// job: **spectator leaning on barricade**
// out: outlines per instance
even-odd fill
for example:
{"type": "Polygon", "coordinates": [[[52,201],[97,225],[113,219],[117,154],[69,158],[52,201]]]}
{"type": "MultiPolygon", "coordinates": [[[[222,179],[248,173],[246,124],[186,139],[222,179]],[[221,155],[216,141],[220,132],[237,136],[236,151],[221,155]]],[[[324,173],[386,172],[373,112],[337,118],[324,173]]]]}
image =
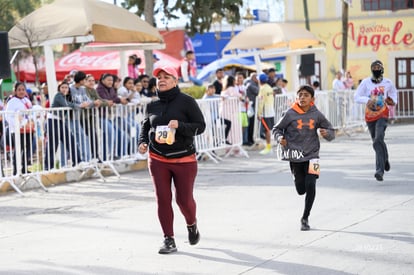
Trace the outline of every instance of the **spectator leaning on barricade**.
{"type": "MultiPolygon", "coordinates": [[[[118,92],[119,89],[122,88],[122,79],[116,75],[113,75],[113,87],[119,98],[125,98],[128,103],[119,105],[121,104],[116,105],[116,109],[115,113],[116,119],[116,124],[121,131],[118,130],[118,156],[123,157],[127,155],[129,150],[132,146],[131,142],[131,138],[134,134],[131,134],[131,129],[136,127],[129,126],[129,119],[127,115],[129,107],[128,106],[130,103],[130,99],[126,96],[121,96],[118,92]]],[[[135,133],[137,129],[133,129],[135,133]]],[[[132,141],[136,142],[137,140],[132,141]]],[[[133,147],[136,148],[136,146],[133,147]]]]}
{"type": "Polygon", "coordinates": [[[332,89],[335,91],[342,91],[346,90],[346,87],[342,79],[342,72],[340,71],[339,70],[336,74],[336,76],[332,83],[332,89]]]}
{"type": "Polygon", "coordinates": [[[113,74],[112,76],[113,78],[113,87],[116,93],[118,90],[122,85],[122,79],[116,75],[113,74]]]}
{"type": "Polygon", "coordinates": [[[239,72],[236,75],[236,86],[235,86],[239,93],[240,97],[240,102],[239,107],[240,115],[239,113],[242,129],[242,139],[243,145],[249,145],[248,142],[248,119],[247,112],[249,105],[249,99],[246,94],[246,88],[244,84],[244,80],[245,78],[243,73],[239,72]]]}
{"type": "Polygon", "coordinates": [[[149,80],[148,89],[152,99],[154,99],[158,98],[158,94],[157,79],[153,77],[152,76],[149,80]]]}
{"type": "Polygon", "coordinates": [[[46,82],[42,84],[41,88],[40,105],[44,108],[49,108],[50,106],[50,102],[48,90],[48,86],[46,82]]]}
{"type": "Polygon", "coordinates": [[[270,85],[269,86],[273,88],[276,87],[278,77],[277,79],[276,75],[276,71],[275,68],[270,68],[267,72],[268,81],[266,82],[270,85]]]}
{"type": "Polygon", "coordinates": [[[139,79],[142,84],[141,97],[147,97],[153,99],[154,99],[157,97],[156,90],[156,82],[155,80],[155,85],[151,87],[149,87],[150,81],[150,77],[147,75],[141,75],[139,78],[139,79]]]}
{"type": "MultiPolygon", "coordinates": [[[[223,98],[222,104],[220,110],[220,116],[231,121],[231,124],[234,125],[239,125],[236,120],[238,120],[240,116],[232,114],[232,110],[231,105],[227,99],[232,98],[236,98],[240,100],[242,96],[238,91],[238,90],[235,85],[235,78],[236,77],[229,75],[225,81],[224,89],[222,90],[221,94],[222,100],[223,98]]],[[[230,143],[234,143],[235,142],[234,137],[235,139],[235,130],[234,126],[232,128],[231,134],[230,143]]]]}
{"type": "MultiPolygon", "coordinates": [[[[5,133],[4,128],[3,118],[3,114],[0,114],[0,137],[4,138],[3,137],[5,133]]],[[[5,107],[2,99],[0,97],[0,111],[4,111],[5,107]]],[[[3,142],[0,146],[2,147],[3,146],[3,142]]],[[[1,139],[1,143],[3,140],[4,139],[1,139]]]]}
{"type": "Polygon", "coordinates": [[[34,124],[29,113],[23,112],[32,109],[32,104],[27,96],[25,83],[17,82],[14,87],[14,96],[7,102],[6,109],[6,121],[8,124],[8,131],[9,135],[6,135],[6,144],[10,146],[14,150],[13,159],[13,175],[18,175],[16,155],[20,153],[21,159],[21,163],[22,167],[21,172],[23,174],[31,173],[28,169],[28,153],[31,149],[32,138],[34,130],[34,124]],[[16,152],[16,142],[20,142],[20,152],[16,152]],[[18,123],[20,128],[16,128],[18,123]],[[16,122],[16,114],[18,121],[16,122]]]}
{"type": "Polygon", "coordinates": [[[159,250],[159,254],[169,254],[177,251],[174,236],[174,215],[172,205],[172,182],[174,183],[176,201],[186,221],[188,233],[188,239],[191,246],[199,242],[200,236],[197,225],[196,210],[196,204],[193,194],[194,184],[197,173],[196,149],[194,142],[194,136],[203,133],[206,126],[203,115],[195,99],[181,92],[178,86],[178,75],[175,69],[171,67],[157,67],[153,74],[158,78],[159,100],[149,103],[145,117],[139,141],[139,150],[141,154],[146,153],[149,148],[148,166],[154,184],[158,208],[158,216],[164,235],[164,241],[162,246],[159,250]]]}
{"type": "Polygon", "coordinates": [[[141,100],[141,94],[143,87],[141,81],[137,78],[135,79],[134,80],[135,91],[139,94],[141,100]]]}
{"type": "MultiPolygon", "coordinates": [[[[47,114],[48,116],[46,132],[47,136],[47,150],[45,158],[45,170],[51,170],[55,165],[54,157],[59,144],[60,143],[64,147],[60,149],[68,151],[73,167],[82,161],[81,160],[79,148],[76,144],[74,139],[74,135],[71,133],[69,125],[70,115],[70,111],[66,110],[54,110],[47,114]]],[[[67,97],[69,90],[69,85],[67,82],[63,82],[58,85],[58,91],[55,95],[52,102],[52,108],[69,107],[73,109],[77,106],[72,102],[68,102],[67,97]]],[[[66,154],[62,154],[66,161],[66,154]]]]}
{"type": "Polygon", "coordinates": [[[257,113],[257,117],[265,131],[266,146],[259,154],[270,154],[272,146],[271,145],[271,130],[274,124],[275,111],[274,108],[274,93],[272,87],[268,83],[268,78],[266,74],[260,74],[259,77],[260,85],[258,107],[257,113]]]}
{"type": "Polygon", "coordinates": [[[213,84],[215,88],[215,93],[219,95],[220,95],[223,88],[224,72],[225,71],[221,68],[218,68],[215,73],[216,77],[215,82],[214,80],[213,84]]]}
{"type": "MultiPolygon", "coordinates": [[[[139,64],[137,65],[137,59],[136,55],[130,55],[128,58],[128,76],[134,79],[136,79],[137,78],[139,74],[138,67],[139,64]]],[[[139,58],[139,63],[142,63],[141,62],[141,60],[139,58]]]]}
{"type": "Polygon", "coordinates": [[[354,81],[349,70],[348,72],[347,70],[346,75],[344,80],[344,84],[347,90],[348,88],[349,90],[354,89],[354,81]]]}
{"type": "MultiPolygon", "coordinates": [[[[153,98],[145,96],[142,91],[143,91],[143,85],[139,78],[134,80],[134,89],[139,96],[139,102],[137,110],[138,113],[140,109],[141,110],[143,104],[150,102],[155,99],[155,97],[153,98]]],[[[147,83],[148,85],[148,82],[147,83]]]]}
{"type": "Polygon", "coordinates": [[[312,86],[312,87],[315,91],[320,90],[320,85],[319,81],[313,81],[312,86]]]}
{"type": "Polygon", "coordinates": [[[74,84],[70,86],[70,94],[69,96],[71,101],[75,106],[74,116],[71,122],[71,129],[75,136],[75,142],[81,146],[81,159],[84,161],[89,161],[91,157],[91,151],[93,159],[98,158],[97,154],[97,145],[93,137],[95,134],[96,128],[93,119],[92,120],[94,107],[99,107],[101,103],[98,99],[94,101],[87,96],[85,86],[86,74],[82,71],[76,71],[74,78],[74,84]]]}
{"type": "MultiPolygon", "coordinates": [[[[231,121],[227,119],[220,117],[219,108],[219,103],[212,103],[210,107],[210,112],[212,123],[212,125],[217,126],[217,121],[219,121],[220,125],[224,125],[224,132],[225,140],[223,141],[218,140],[217,143],[220,144],[223,142],[226,144],[230,145],[230,143],[227,139],[230,132],[231,126],[231,121]]],[[[212,84],[208,85],[208,86],[206,91],[202,98],[203,99],[221,99],[221,96],[215,94],[215,86],[212,84]]]]}
{"type": "Polygon", "coordinates": [[[128,102],[136,105],[140,103],[141,96],[137,90],[136,90],[134,82],[134,79],[130,77],[125,77],[122,84],[123,84],[117,91],[118,96],[126,98],[128,102]]]}
{"type": "MultiPolygon", "coordinates": [[[[127,145],[125,141],[128,140],[129,135],[122,128],[122,123],[126,123],[118,119],[119,115],[116,113],[111,113],[107,115],[116,117],[116,120],[112,120],[107,116],[109,123],[104,131],[108,132],[107,133],[108,137],[104,133],[104,145],[107,145],[108,145],[108,151],[113,155],[115,160],[127,154],[127,145]],[[112,148],[114,143],[115,143],[116,148],[112,148]],[[108,140],[108,144],[106,143],[108,140]]],[[[113,86],[113,82],[114,76],[110,74],[103,74],[101,77],[96,90],[101,98],[108,100],[113,101],[115,105],[111,110],[117,113],[116,104],[120,104],[125,105],[128,103],[127,99],[123,97],[119,98],[113,86]]],[[[108,157],[107,154],[107,150],[106,146],[104,146],[104,158],[108,157]]]]}
{"type": "Polygon", "coordinates": [[[257,106],[256,105],[256,99],[258,95],[259,91],[259,82],[257,77],[257,73],[252,73],[250,76],[250,80],[247,82],[246,87],[246,94],[249,99],[249,103],[252,107],[253,115],[249,116],[248,129],[247,141],[247,145],[253,145],[254,143],[254,139],[253,137],[255,124],[256,122],[255,111],[257,106]]]}
{"type": "MultiPolygon", "coordinates": [[[[107,112],[109,108],[114,105],[113,101],[102,99],[97,92],[95,88],[95,80],[92,74],[87,74],[85,81],[85,90],[87,95],[93,102],[100,101],[101,103],[98,110],[95,109],[94,111],[90,113],[91,117],[90,118],[91,122],[96,114],[98,111],[99,120],[99,124],[101,128],[106,128],[101,125],[108,125],[107,117],[102,114],[107,112]]],[[[89,138],[91,144],[96,144],[92,150],[93,158],[97,158],[100,163],[101,160],[99,156],[99,145],[98,140],[97,131],[91,131],[89,138]]]]}
{"type": "Polygon", "coordinates": [[[282,90],[282,94],[286,94],[288,92],[287,88],[288,80],[284,78],[283,77],[281,86],[282,90]]]}
{"type": "Polygon", "coordinates": [[[139,135],[140,127],[139,123],[137,123],[135,119],[135,115],[137,111],[138,104],[140,104],[140,98],[141,98],[140,94],[136,91],[133,79],[129,77],[125,77],[123,81],[123,86],[119,88],[117,92],[119,97],[127,98],[128,104],[124,107],[125,111],[123,116],[126,121],[125,128],[123,128],[126,132],[130,134],[131,140],[130,145],[128,149],[130,155],[137,153],[137,142],[139,135]]]}
{"type": "Polygon", "coordinates": [[[276,83],[274,87],[272,87],[275,95],[278,94],[283,94],[282,87],[282,80],[284,79],[280,78],[277,78],[276,83]]]}
{"type": "Polygon", "coordinates": [[[77,72],[77,70],[71,70],[69,74],[68,74],[64,77],[63,81],[67,82],[69,85],[70,86],[74,84],[75,83],[74,81],[74,77],[77,72]]]}
{"type": "Polygon", "coordinates": [[[185,57],[181,62],[180,68],[179,71],[180,81],[184,82],[185,83],[191,82],[195,85],[200,86],[202,86],[202,81],[196,78],[196,74],[197,70],[195,64],[195,53],[191,50],[186,52],[185,57]]]}

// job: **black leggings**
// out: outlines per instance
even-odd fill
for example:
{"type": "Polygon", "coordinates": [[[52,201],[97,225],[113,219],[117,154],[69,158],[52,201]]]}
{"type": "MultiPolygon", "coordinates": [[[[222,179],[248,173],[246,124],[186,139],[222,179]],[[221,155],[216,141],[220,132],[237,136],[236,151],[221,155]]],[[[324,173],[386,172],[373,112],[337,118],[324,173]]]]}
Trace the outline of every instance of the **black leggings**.
{"type": "Polygon", "coordinates": [[[9,141],[5,143],[11,143],[9,144],[13,149],[14,147],[14,151],[12,159],[13,169],[13,175],[17,175],[18,174],[17,169],[17,161],[16,156],[17,154],[21,154],[21,173],[24,174],[28,173],[28,161],[30,157],[30,152],[32,147],[32,143],[33,133],[11,133],[11,137],[9,141]],[[15,147],[15,143],[17,139],[20,139],[20,152],[17,151],[15,147]]]}
{"type": "Polygon", "coordinates": [[[303,214],[303,218],[306,219],[309,217],[315,197],[316,189],[316,180],[319,176],[308,173],[309,161],[305,162],[290,162],[290,168],[293,175],[294,179],[295,186],[298,194],[302,195],[306,193],[305,200],[305,206],[303,214]]]}

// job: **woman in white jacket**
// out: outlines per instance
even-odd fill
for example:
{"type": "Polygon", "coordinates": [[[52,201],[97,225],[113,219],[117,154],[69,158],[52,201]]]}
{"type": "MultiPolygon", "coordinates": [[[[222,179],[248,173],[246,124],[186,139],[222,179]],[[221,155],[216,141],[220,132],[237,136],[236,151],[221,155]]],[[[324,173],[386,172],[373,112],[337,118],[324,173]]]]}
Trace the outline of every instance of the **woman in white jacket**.
{"type": "Polygon", "coordinates": [[[31,118],[33,117],[26,111],[32,109],[32,104],[27,95],[25,83],[17,82],[14,88],[15,94],[8,102],[6,108],[6,120],[8,124],[9,134],[7,137],[7,143],[14,149],[13,160],[13,175],[17,175],[17,163],[16,158],[17,154],[21,154],[21,173],[23,174],[30,173],[27,168],[28,160],[28,153],[31,149],[31,143],[33,136],[34,128],[34,124],[31,118]],[[16,151],[18,141],[20,144],[20,151],[16,151]]]}

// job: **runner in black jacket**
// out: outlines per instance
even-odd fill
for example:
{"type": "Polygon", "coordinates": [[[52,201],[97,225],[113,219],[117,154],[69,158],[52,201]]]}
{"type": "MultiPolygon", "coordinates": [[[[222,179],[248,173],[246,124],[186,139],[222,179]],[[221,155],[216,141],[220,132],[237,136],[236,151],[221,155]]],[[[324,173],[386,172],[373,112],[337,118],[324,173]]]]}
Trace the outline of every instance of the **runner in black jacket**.
{"type": "Polygon", "coordinates": [[[196,222],[196,203],[193,196],[194,183],[197,172],[197,163],[195,153],[194,136],[202,133],[206,127],[203,115],[196,101],[191,97],[180,92],[178,85],[178,73],[173,67],[157,67],[152,74],[158,79],[159,100],[149,103],[139,140],[139,153],[146,153],[149,147],[149,156],[148,161],[149,169],[155,188],[158,207],[158,215],[164,234],[164,242],[159,251],[160,254],[167,254],[177,251],[174,239],[173,220],[173,211],[171,203],[172,197],[171,184],[173,179],[176,193],[176,201],[187,222],[188,236],[191,245],[197,244],[200,238],[196,222]]]}

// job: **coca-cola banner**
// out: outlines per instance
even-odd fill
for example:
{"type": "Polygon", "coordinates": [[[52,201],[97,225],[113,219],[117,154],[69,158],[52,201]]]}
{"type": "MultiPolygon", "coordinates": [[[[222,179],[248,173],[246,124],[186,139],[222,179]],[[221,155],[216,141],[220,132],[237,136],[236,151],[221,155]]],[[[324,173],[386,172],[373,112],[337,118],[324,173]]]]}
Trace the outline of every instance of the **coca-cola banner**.
{"type": "MultiPolygon", "coordinates": [[[[72,70],[79,70],[83,71],[87,74],[92,74],[98,80],[103,73],[118,74],[121,66],[120,61],[120,55],[119,51],[86,52],[81,52],[80,50],[77,50],[55,61],[56,73],[57,80],[60,81],[72,70]]],[[[35,82],[35,70],[32,60],[20,60],[18,66],[13,67],[16,73],[16,77],[22,81],[31,82],[35,82]]],[[[154,54],[161,60],[157,62],[165,63],[178,68],[180,65],[180,60],[158,51],[154,50],[154,54]]],[[[138,50],[134,51],[127,51],[127,56],[134,54],[141,58],[142,61],[139,67],[141,73],[145,71],[145,62],[144,55],[142,50],[138,50]]],[[[39,63],[40,80],[42,83],[46,81],[44,62],[39,63]]]]}

